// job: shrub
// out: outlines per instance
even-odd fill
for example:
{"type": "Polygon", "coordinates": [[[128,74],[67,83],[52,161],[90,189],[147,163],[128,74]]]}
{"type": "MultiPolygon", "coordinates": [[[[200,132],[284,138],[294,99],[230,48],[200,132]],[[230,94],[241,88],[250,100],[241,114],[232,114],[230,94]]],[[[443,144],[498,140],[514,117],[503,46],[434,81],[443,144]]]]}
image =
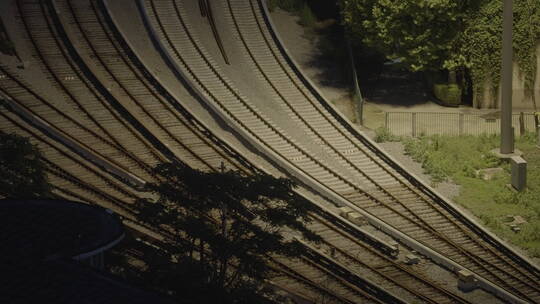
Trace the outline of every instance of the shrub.
{"type": "Polygon", "coordinates": [[[273,12],[278,5],[278,0],[268,0],[267,5],[268,8],[270,12],[273,12]]]}
{"type": "Polygon", "coordinates": [[[311,9],[307,3],[304,3],[302,7],[299,12],[299,18],[300,16],[299,24],[308,27],[313,27],[317,21],[316,18],[311,9]]]}
{"type": "Polygon", "coordinates": [[[476,170],[486,168],[493,167],[499,165],[500,161],[488,151],[495,146],[497,141],[496,137],[490,136],[478,136],[480,137],[468,136],[455,137],[447,136],[428,136],[430,137],[409,138],[404,141],[405,149],[406,153],[412,157],[415,161],[420,162],[428,174],[432,175],[434,182],[438,182],[445,181],[449,177],[463,176],[474,177],[476,170]]]}
{"type": "Polygon", "coordinates": [[[304,3],[304,1],[302,0],[269,0],[268,2],[268,6],[271,11],[278,7],[286,11],[291,12],[295,12],[299,11],[304,3]]]}
{"type": "Polygon", "coordinates": [[[461,90],[459,86],[455,84],[435,84],[433,87],[434,94],[436,98],[440,100],[443,104],[447,105],[456,106],[461,103],[461,90]]]}
{"type": "Polygon", "coordinates": [[[388,129],[383,127],[380,127],[375,130],[375,134],[376,133],[374,138],[375,142],[379,143],[386,142],[390,142],[399,141],[400,138],[398,136],[391,134],[389,130],[388,129]]]}

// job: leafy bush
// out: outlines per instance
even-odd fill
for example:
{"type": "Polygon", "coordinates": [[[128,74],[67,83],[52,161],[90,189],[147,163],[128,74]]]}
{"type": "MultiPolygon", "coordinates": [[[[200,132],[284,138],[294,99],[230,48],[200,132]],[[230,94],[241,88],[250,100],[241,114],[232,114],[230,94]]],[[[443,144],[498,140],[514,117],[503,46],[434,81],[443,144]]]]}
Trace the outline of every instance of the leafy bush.
{"type": "Polygon", "coordinates": [[[375,130],[376,135],[375,133],[374,141],[378,143],[385,142],[390,142],[399,141],[400,137],[397,136],[392,134],[391,133],[388,129],[383,127],[380,127],[375,130]]]}
{"type": "Polygon", "coordinates": [[[440,100],[443,104],[448,105],[455,106],[461,104],[461,90],[459,86],[455,84],[435,84],[433,87],[435,97],[440,100]]]}
{"type": "Polygon", "coordinates": [[[313,27],[317,21],[316,18],[311,9],[307,3],[304,3],[302,7],[299,12],[299,18],[300,16],[299,24],[308,27],[313,27]]]}
{"type": "Polygon", "coordinates": [[[278,2],[277,4],[278,1],[274,0],[268,0],[267,2],[267,6],[270,12],[273,12],[277,6],[278,2]]]}
{"type": "Polygon", "coordinates": [[[272,11],[277,7],[289,12],[295,12],[299,11],[304,3],[304,1],[302,0],[269,0],[268,2],[268,6],[271,11],[272,11]]]}

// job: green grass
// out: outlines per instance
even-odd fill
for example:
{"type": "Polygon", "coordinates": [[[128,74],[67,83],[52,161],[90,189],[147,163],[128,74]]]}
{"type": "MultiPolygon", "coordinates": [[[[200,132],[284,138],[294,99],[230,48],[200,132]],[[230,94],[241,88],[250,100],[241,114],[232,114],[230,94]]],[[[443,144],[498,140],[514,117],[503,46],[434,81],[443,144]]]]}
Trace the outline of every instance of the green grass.
{"type": "Polygon", "coordinates": [[[397,136],[392,134],[388,129],[382,126],[379,127],[375,129],[375,134],[374,141],[378,143],[385,142],[390,142],[399,141],[401,138],[397,136]]]}
{"type": "Polygon", "coordinates": [[[520,193],[506,187],[510,182],[510,165],[500,161],[490,153],[490,150],[499,147],[500,140],[498,136],[432,136],[415,139],[404,139],[405,150],[412,158],[421,163],[426,172],[431,176],[434,183],[448,180],[461,185],[460,195],[454,199],[459,204],[467,208],[497,235],[526,250],[531,256],[540,257],[540,149],[536,147],[534,133],[517,139],[516,148],[524,152],[523,156],[527,161],[527,189],[520,193]],[[503,167],[504,172],[487,181],[475,177],[475,171],[481,168],[503,167]],[[507,215],[519,215],[525,218],[528,222],[520,227],[522,231],[517,233],[512,231],[507,223],[507,215]]]}

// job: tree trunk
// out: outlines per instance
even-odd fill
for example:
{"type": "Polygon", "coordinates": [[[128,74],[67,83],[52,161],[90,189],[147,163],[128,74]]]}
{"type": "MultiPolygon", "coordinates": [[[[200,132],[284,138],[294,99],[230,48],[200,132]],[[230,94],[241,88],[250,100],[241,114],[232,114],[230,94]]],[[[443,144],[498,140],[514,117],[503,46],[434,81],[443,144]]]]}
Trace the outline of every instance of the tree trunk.
{"type": "Polygon", "coordinates": [[[457,84],[457,82],[456,71],[454,70],[449,70],[448,73],[448,84],[457,84]]]}

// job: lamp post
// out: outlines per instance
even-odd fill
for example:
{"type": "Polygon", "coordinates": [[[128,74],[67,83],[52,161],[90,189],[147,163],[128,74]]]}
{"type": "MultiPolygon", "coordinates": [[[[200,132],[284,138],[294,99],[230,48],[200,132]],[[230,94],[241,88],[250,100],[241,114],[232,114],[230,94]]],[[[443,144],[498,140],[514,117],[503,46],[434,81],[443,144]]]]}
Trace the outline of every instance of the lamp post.
{"type": "Polygon", "coordinates": [[[501,141],[500,154],[510,154],[514,152],[514,134],[512,124],[512,95],[513,61],[512,35],[513,17],[513,0],[504,0],[503,12],[503,16],[502,67],[502,77],[501,122],[501,141]]]}

